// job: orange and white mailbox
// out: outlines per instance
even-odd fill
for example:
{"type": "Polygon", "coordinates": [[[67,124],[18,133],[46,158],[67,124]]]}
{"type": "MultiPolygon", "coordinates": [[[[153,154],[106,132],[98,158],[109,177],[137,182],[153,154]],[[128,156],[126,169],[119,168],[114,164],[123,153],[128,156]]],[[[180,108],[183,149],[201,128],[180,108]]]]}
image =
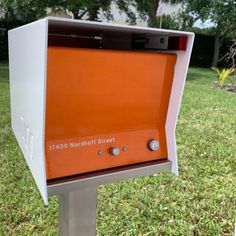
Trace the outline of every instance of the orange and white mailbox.
{"type": "Polygon", "coordinates": [[[63,19],[49,17],[10,31],[9,38],[11,100],[12,127],[25,158],[29,166],[46,204],[48,195],[77,189],[80,183],[86,186],[106,183],[133,177],[151,174],[162,171],[171,171],[178,175],[176,151],[175,128],[194,38],[193,33],[158,29],[63,19]]]}

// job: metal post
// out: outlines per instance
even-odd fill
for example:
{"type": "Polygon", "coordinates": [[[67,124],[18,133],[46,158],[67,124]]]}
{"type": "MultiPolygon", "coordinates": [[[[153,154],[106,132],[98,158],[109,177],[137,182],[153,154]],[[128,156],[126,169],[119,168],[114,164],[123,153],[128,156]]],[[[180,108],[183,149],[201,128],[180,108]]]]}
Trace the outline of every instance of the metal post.
{"type": "Polygon", "coordinates": [[[162,27],[162,14],[160,17],[160,24],[159,28],[161,29],[162,27]]]}
{"type": "Polygon", "coordinates": [[[82,189],[78,191],[65,193],[59,195],[59,236],[96,236],[96,211],[97,193],[97,189],[95,186],[94,188],[82,189]]]}

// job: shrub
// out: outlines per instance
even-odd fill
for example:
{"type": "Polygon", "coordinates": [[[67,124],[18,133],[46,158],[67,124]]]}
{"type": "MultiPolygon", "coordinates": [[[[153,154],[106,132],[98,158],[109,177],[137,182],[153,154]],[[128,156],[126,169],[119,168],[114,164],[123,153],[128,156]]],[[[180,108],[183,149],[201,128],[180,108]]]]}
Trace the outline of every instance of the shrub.
{"type": "Polygon", "coordinates": [[[224,85],[224,84],[227,79],[230,80],[229,77],[234,71],[234,69],[230,68],[232,69],[223,69],[221,70],[217,68],[213,67],[211,68],[218,73],[217,74],[218,79],[217,83],[222,89],[224,85]]]}

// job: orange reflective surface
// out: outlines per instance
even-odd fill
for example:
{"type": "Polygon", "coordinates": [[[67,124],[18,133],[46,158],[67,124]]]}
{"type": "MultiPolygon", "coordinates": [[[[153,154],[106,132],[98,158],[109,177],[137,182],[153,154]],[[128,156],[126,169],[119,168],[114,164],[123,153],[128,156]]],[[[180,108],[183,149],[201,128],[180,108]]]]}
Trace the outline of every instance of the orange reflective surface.
{"type": "Polygon", "coordinates": [[[154,52],[122,51],[55,47],[48,47],[46,107],[46,125],[45,134],[47,178],[51,179],[83,173],[152,160],[167,158],[167,152],[165,132],[165,123],[173,77],[176,55],[172,54],[162,54],[154,52]],[[147,141],[153,138],[157,139],[160,143],[160,149],[153,153],[147,149],[147,141]],[[120,156],[111,156],[108,150],[112,146],[120,148],[120,156]],[[127,147],[126,152],[122,151],[122,147],[127,147]],[[102,155],[97,154],[102,150],[102,155]]]}

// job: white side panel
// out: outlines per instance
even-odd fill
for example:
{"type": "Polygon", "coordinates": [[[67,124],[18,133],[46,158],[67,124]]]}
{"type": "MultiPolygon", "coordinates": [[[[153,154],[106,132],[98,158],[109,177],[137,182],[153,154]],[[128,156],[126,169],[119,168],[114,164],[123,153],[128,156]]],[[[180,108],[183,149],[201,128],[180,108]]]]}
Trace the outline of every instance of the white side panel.
{"type": "Polygon", "coordinates": [[[167,115],[166,126],[167,145],[168,153],[168,159],[172,161],[172,172],[178,175],[178,164],[177,159],[176,142],[175,133],[176,125],[180,107],[183,92],[186,78],[190,60],[192,49],[194,38],[194,34],[192,33],[188,33],[188,40],[187,47],[186,51],[178,51],[177,54],[177,61],[175,66],[175,70],[173,83],[171,93],[168,111],[167,115]]]}
{"type": "Polygon", "coordinates": [[[34,178],[45,203],[47,204],[47,192],[45,166],[44,147],[44,123],[45,87],[46,64],[47,44],[48,19],[44,19],[9,31],[9,55],[10,77],[11,107],[12,128],[34,178]]]}

